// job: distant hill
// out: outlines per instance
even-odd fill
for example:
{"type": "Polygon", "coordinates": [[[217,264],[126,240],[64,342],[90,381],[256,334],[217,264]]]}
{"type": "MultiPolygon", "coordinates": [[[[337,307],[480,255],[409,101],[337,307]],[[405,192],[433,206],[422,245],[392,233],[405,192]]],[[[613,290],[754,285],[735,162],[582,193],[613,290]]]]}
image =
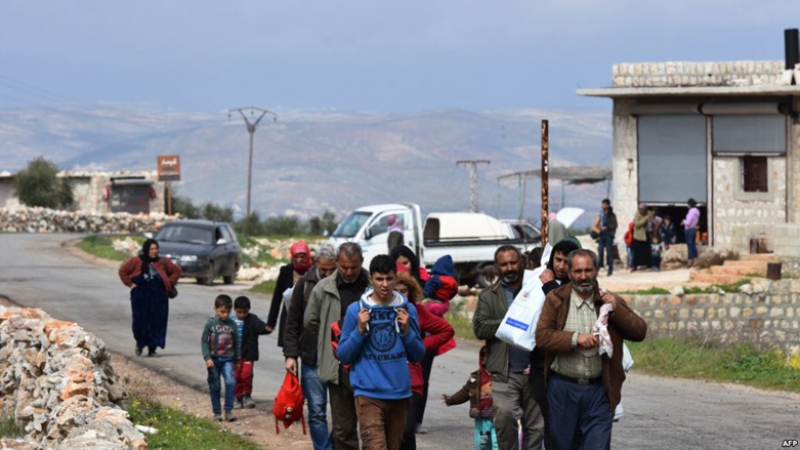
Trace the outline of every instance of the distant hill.
{"type": "MultiPolygon", "coordinates": [[[[609,111],[579,112],[524,110],[483,111],[439,110],[400,115],[347,112],[332,110],[280,110],[278,122],[263,122],[256,133],[253,169],[253,208],[265,215],[282,214],[314,215],[330,208],[340,214],[361,205],[395,201],[420,203],[425,210],[457,211],[469,209],[469,172],[456,166],[456,159],[490,159],[491,165],[481,169],[481,207],[486,211],[513,218],[518,214],[518,191],[515,181],[498,188],[496,177],[513,171],[539,168],[540,119],[550,120],[551,165],[611,165],[611,127],[609,111]]],[[[178,153],[182,157],[183,181],[175,185],[179,193],[199,202],[210,201],[244,210],[246,202],[248,135],[240,117],[209,113],[176,112],[147,106],[102,105],[94,107],[24,108],[0,109],[0,171],[16,171],[37,155],[53,159],[62,169],[154,170],[156,155],[178,153]]],[[[566,204],[594,208],[606,194],[605,184],[586,187],[566,187],[566,204]]],[[[525,216],[538,214],[538,180],[529,180],[525,216]]],[[[551,183],[553,201],[560,202],[559,183],[551,183]]]]}

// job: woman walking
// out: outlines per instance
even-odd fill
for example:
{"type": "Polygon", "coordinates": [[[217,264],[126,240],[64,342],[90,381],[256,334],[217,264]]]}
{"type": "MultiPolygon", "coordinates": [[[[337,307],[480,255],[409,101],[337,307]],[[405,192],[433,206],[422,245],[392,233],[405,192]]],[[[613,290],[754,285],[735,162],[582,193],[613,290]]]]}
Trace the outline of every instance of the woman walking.
{"type": "Polygon", "coordinates": [[[685,218],[682,222],[685,230],[685,236],[688,254],[688,267],[692,267],[695,263],[698,257],[698,253],[696,243],[697,228],[700,217],[700,212],[697,207],[697,202],[691,197],[687,202],[689,210],[685,218]]]}
{"type": "Polygon", "coordinates": [[[631,271],[636,271],[639,266],[650,267],[652,266],[651,260],[650,245],[648,238],[647,225],[653,217],[652,211],[648,212],[647,207],[645,203],[639,203],[637,212],[634,217],[633,248],[633,261],[631,271]]]}
{"type": "Polygon", "coordinates": [[[284,296],[287,290],[293,289],[300,277],[304,275],[313,267],[313,263],[309,246],[306,242],[301,240],[294,243],[290,248],[290,252],[291,262],[281,267],[274,291],[267,322],[267,326],[268,334],[275,330],[276,324],[279,324],[278,341],[278,346],[282,348],[284,345],[284,330],[288,313],[284,299],[284,296]]]}
{"type": "Polygon", "coordinates": [[[156,356],[156,348],[165,348],[168,318],[170,293],[174,290],[181,275],[181,269],[168,258],[159,258],[159,246],[156,240],[148,239],[143,245],[140,255],[129,259],[119,270],[119,276],[123,284],[131,289],[130,295],[132,314],[132,330],[136,342],[135,355],[140,356],[144,348],[148,347],[148,356],[156,356]]]}

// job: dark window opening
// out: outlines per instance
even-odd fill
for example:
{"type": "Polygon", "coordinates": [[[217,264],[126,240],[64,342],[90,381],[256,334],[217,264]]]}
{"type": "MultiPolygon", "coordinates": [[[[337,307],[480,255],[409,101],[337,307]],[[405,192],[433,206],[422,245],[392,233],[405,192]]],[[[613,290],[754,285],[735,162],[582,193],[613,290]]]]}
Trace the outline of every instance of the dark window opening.
{"type": "Polygon", "coordinates": [[[768,192],[768,170],[767,157],[757,157],[749,156],[742,158],[742,184],[744,192],[768,192]]]}

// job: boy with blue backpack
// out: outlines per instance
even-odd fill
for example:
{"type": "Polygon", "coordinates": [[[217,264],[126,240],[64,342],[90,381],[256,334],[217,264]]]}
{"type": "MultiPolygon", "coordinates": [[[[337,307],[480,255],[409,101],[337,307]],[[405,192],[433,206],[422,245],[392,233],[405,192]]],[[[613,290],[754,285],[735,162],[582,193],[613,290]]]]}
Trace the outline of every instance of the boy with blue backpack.
{"type": "Polygon", "coordinates": [[[395,291],[396,263],[389,255],[377,255],[370,264],[370,278],[372,289],[367,291],[358,302],[354,302],[347,308],[336,356],[341,363],[350,365],[350,381],[354,391],[359,428],[364,449],[399,449],[407,414],[411,401],[411,379],[408,362],[415,363],[421,361],[425,353],[415,307],[407,298],[395,291]]]}

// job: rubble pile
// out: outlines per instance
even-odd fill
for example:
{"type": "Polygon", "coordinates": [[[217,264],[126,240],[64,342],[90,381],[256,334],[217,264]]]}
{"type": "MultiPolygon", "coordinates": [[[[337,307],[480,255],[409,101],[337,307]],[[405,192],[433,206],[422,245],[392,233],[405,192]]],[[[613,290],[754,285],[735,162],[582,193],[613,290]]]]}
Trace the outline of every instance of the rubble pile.
{"type": "Polygon", "coordinates": [[[71,450],[88,448],[144,450],[148,448],[145,438],[132,424],[126,411],[116,405],[126,395],[118,385],[110,361],[110,355],[103,341],[74,323],[55,320],[39,309],[0,308],[0,420],[12,420],[25,431],[25,441],[39,448],[71,450]]]}
{"type": "Polygon", "coordinates": [[[176,219],[174,217],[163,214],[135,215],[124,213],[90,214],[79,211],[74,212],[35,207],[22,207],[18,208],[0,208],[0,232],[50,233],[55,232],[127,233],[135,234],[160,229],[165,222],[176,219]]]}

